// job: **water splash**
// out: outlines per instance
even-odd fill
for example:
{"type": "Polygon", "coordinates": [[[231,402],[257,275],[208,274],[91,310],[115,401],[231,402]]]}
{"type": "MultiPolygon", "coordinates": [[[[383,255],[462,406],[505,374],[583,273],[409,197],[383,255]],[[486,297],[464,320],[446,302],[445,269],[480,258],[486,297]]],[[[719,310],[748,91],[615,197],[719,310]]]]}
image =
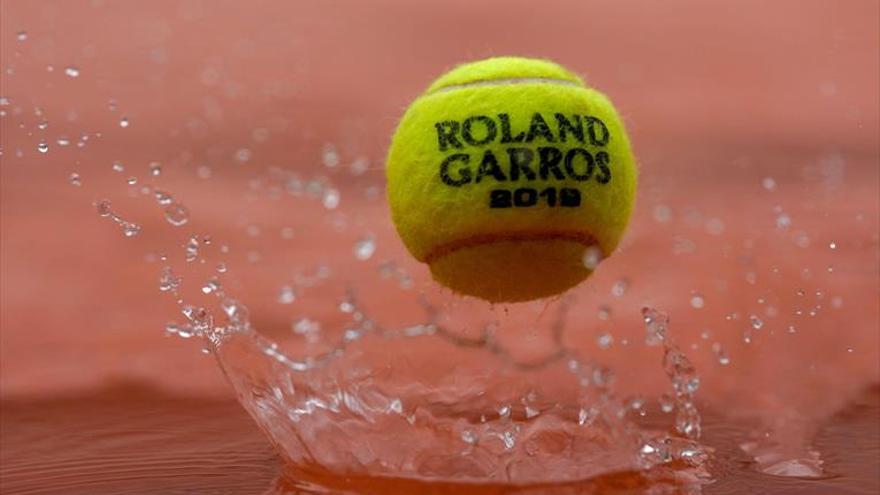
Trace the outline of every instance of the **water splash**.
{"type": "Polygon", "coordinates": [[[108,218],[115,222],[122,230],[124,237],[135,237],[140,233],[141,229],[140,225],[127,221],[113,211],[109,200],[102,200],[94,204],[99,215],[99,216],[108,218]]]}
{"type": "Polygon", "coordinates": [[[639,453],[647,464],[680,461],[693,466],[702,466],[708,459],[709,455],[706,449],[698,443],[702,432],[702,423],[701,416],[695,404],[694,397],[700,386],[700,379],[694,366],[688,358],[673,341],[668,333],[669,319],[668,315],[655,309],[646,307],[642,312],[648,335],[646,343],[654,346],[662,344],[663,348],[662,366],[671,383],[673,394],[663,394],[660,399],[661,409],[667,413],[675,412],[674,423],[674,431],[680,436],[671,436],[667,434],[651,435],[643,435],[643,443],[639,453]]]}
{"type": "Polygon", "coordinates": [[[189,222],[189,211],[187,207],[180,203],[172,202],[165,207],[164,211],[164,215],[169,224],[178,227],[185,225],[189,222]]]}

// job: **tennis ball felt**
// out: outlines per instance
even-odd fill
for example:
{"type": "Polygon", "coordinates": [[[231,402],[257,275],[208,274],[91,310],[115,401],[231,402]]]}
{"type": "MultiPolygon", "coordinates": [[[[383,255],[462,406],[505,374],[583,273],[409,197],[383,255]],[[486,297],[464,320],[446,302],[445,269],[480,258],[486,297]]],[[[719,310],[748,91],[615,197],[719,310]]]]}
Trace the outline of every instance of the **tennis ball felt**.
{"type": "Polygon", "coordinates": [[[393,220],[404,244],[416,259],[429,265],[434,279],[458,293],[476,296],[492,302],[517,302],[555,295],[573,287],[590,275],[593,264],[584,262],[585,255],[608,257],[617,246],[633,209],[638,174],[625,130],[611,102],[601,93],[584,85],[579,77],[550,61],[511,57],[501,57],[460,65],[439,78],[407,109],[393,137],[386,163],[388,195],[393,220]]]}

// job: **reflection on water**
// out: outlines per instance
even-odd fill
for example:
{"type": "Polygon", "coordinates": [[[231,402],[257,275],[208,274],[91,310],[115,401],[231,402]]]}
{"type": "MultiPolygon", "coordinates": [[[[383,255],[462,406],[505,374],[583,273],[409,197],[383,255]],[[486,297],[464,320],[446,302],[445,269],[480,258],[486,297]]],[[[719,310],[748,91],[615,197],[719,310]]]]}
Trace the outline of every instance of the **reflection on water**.
{"type": "Polygon", "coordinates": [[[142,494],[151,493],[262,494],[280,472],[280,463],[271,447],[236,402],[224,399],[201,399],[169,395],[139,383],[123,382],[91,393],[46,399],[28,399],[6,400],[1,403],[3,418],[1,431],[0,490],[5,494],[142,494]]]}
{"type": "MultiPolygon", "coordinates": [[[[610,474],[596,479],[557,486],[447,485],[354,476],[342,477],[309,467],[282,474],[282,466],[272,449],[237,403],[228,400],[183,398],[130,383],[123,383],[94,393],[47,400],[17,400],[0,402],[3,412],[0,481],[4,494],[49,494],[92,495],[162,493],[265,495],[320,493],[447,493],[451,487],[458,493],[503,494],[687,493],[671,472],[610,474]]],[[[712,411],[704,411],[704,443],[715,451],[709,466],[715,480],[701,489],[704,494],[764,493],[783,494],[873,494],[880,490],[876,461],[880,455],[880,433],[877,418],[880,413],[880,386],[866,390],[818,430],[814,444],[821,453],[829,475],[820,479],[779,478],[754,471],[752,460],[736,447],[749,428],[734,424],[712,411]]]]}

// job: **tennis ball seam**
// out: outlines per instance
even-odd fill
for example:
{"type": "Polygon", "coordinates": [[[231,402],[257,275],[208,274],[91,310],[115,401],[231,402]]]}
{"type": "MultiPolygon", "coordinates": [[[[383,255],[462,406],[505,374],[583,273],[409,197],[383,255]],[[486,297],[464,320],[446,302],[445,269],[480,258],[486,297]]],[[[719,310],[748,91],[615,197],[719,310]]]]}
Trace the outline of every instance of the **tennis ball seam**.
{"type": "Polygon", "coordinates": [[[438,87],[425,93],[423,96],[427,96],[436,94],[449,92],[457,90],[478,87],[503,86],[525,84],[544,84],[569,86],[579,88],[584,88],[584,86],[576,82],[555,78],[529,77],[531,78],[517,78],[495,79],[476,80],[471,82],[438,87]]]}
{"type": "Polygon", "coordinates": [[[469,236],[436,246],[426,254],[423,261],[430,264],[443,257],[462,249],[502,242],[550,241],[555,240],[577,242],[587,247],[600,245],[593,235],[587,232],[555,230],[546,231],[510,232],[498,232],[490,234],[482,234],[469,236]]]}

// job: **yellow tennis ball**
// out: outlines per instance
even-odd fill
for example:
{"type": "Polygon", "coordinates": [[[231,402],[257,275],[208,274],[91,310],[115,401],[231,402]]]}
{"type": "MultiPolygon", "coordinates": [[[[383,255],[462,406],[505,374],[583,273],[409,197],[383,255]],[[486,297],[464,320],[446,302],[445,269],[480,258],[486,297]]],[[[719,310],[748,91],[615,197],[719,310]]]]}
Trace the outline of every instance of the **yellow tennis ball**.
{"type": "Polygon", "coordinates": [[[631,215],[636,190],[637,171],[626,132],[611,102],[601,93],[584,85],[580,78],[553,62],[525,58],[501,57],[460,65],[438,79],[409,106],[393,137],[386,164],[388,195],[393,220],[404,244],[416,259],[429,265],[434,279],[458,293],[480,297],[492,302],[517,302],[551,296],[571,288],[590,275],[597,257],[607,257],[616,248],[631,215]]]}

